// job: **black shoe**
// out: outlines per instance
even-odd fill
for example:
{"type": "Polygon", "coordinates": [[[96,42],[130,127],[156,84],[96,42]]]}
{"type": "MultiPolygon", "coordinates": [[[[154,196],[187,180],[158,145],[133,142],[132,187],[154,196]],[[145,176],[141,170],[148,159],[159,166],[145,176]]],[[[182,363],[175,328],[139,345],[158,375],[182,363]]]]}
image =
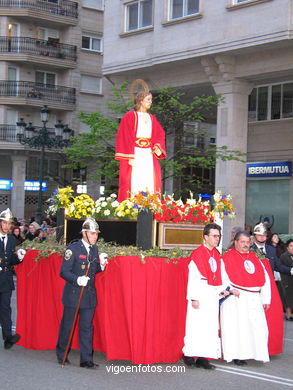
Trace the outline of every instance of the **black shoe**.
{"type": "Polygon", "coordinates": [[[196,367],[201,368],[199,367],[206,369],[215,369],[216,367],[214,365],[210,364],[208,360],[204,358],[200,357],[196,360],[196,367]]]}
{"type": "Polygon", "coordinates": [[[293,321],[293,317],[285,317],[286,321],[293,321]]]}
{"type": "MultiPolygon", "coordinates": [[[[63,360],[63,358],[57,358],[59,364],[62,364],[63,360]]],[[[71,364],[68,358],[66,358],[65,363],[65,364],[69,364],[67,365],[71,364]]]]}
{"type": "Polygon", "coordinates": [[[20,336],[19,334],[15,334],[11,336],[6,338],[4,342],[4,347],[5,349],[9,349],[13,347],[12,346],[20,340],[20,336]]]}
{"type": "Polygon", "coordinates": [[[244,360],[234,359],[233,361],[235,365],[242,366],[247,365],[247,362],[244,360]]]}
{"type": "Polygon", "coordinates": [[[183,355],[183,361],[185,364],[186,365],[189,367],[194,367],[195,365],[195,361],[193,357],[191,357],[183,355]]]}
{"type": "Polygon", "coordinates": [[[80,367],[92,369],[94,369],[99,366],[99,365],[91,361],[86,361],[88,362],[84,362],[80,363],[80,367]]]}

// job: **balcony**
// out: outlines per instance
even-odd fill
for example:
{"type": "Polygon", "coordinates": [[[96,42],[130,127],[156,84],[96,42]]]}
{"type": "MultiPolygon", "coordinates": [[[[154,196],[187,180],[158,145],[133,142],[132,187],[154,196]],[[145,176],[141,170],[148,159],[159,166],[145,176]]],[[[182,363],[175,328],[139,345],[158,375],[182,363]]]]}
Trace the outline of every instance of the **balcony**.
{"type": "Polygon", "coordinates": [[[70,88],[57,85],[51,85],[25,81],[12,81],[0,80],[0,104],[13,105],[21,105],[25,104],[31,106],[40,106],[46,104],[52,108],[63,110],[74,110],[76,101],[75,92],[75,88],[70,88]]]}
{"type": "MultiPolygon", "coordinates": [[[[17,125],[5,124],[0,124],[0,142],[19,142],[17,135],[18,129],[17,130],[17,125]]],[[[55,129],[53,128],[47,128],[48,132],[49,132],[51,137],[54,137],[55,135],[55,129]]],[[[36,131],[39,131],[41,128],[42,127],[34,126],[36,131]]]]}
{"type": "Polygon", "coordinates": [[[14,37],[10,38],[5,36],[0,36],[0,52],[2,61],[15,61],[30,62],[39,64],[43,63],[47,66],[50,65],[63,68],[74,68],[76,65],[77,55],[76,50],[76,46],[66,44],[62,44],[53,40],[43,40],[26,37],[14,37]]]}
{"type": "Polygon", "coordinates": [[[66,0],[0,0],[0,16],[28,17],[31,19],[35,19],[51,21],[55,23],[59,23],[71,25],[76,25],[78,17],[78,3],[72,1],[66,0]]]}

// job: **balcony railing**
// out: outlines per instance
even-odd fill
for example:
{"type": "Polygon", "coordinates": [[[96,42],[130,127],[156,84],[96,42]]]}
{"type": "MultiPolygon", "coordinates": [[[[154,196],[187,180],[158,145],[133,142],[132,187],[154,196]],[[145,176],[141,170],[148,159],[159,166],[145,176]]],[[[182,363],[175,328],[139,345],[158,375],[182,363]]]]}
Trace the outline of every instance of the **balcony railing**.
{"type": "MultiPolygon", "coordinates": [[[[19,142],[17,136],[17,134],[18,130],[16,125],[6,124],[0,124],[0,143],[1,141],[10,142],[19,142]]],[[[47,128],[48,132],[50,133],[51,137],[54,137],[55,135],[55,129],[53,128],[47,128]]],[[[36,125],[35,130],[38,131],[42,128],[37,126],[36,125]]]]}
{"type": "Polygon", "coordinates": [[[5,36],[0,36],[0,53],[17,53],[35,55],[74,61],[77,59],[76,52],[76,46],[66,44],[62,44],[54,41],[41,40],[27,37],[15,37],[9,38],[5,36]]]}
{"type": "Polygon", "coordinates": [[[74,18],[78,18],[78,3],[72,1],[66,0],[7,0],[0,0],[0,8],[8,8],[18,9],[20,8],[33,10],[42,11],[52,14],[64,16],[74,18]]]}
{"type": "Polygon", "coordinates": [[[75,96],[75,88],[70,88],[56,85],[52,85],[32,82],[26,81],[12,81],[0,80],[0,97],[23,98],[46,101],[58,102],[68,104],[75,104],[76,99],[75,96]]]}

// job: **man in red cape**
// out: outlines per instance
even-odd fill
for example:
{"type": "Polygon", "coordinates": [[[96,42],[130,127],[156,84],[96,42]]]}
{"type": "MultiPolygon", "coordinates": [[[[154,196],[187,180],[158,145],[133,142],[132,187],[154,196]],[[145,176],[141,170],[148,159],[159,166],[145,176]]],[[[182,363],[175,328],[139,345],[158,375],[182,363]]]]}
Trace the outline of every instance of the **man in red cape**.
{"type": "Polygon", "coordinates": [[[253,359],[265,362],[269,361],[268,346],[268,328],[265,313],[270,307],[271,295],[270,281],[267,272],[255,253],[249,250],[250,242],[250,234],[246,231],[239,231],[234,238],[234,248],[223,255],[223,260],[228,277],[232,287],[236,288],[240,293],[239,297],[231,297],[222,304],[220,314],[223,357],[228,363],[233,360],[236,365],[246,365],[246,359],[253,359]]]}
{"type": "Polygon", "coordinates": [[[221,236],[221,228],[216,224],[207,224],[204,229],[204,244],[193,251],[190,257],[187,292],[187,298],[188,302],[187,306],[186,329],[183,352],[184,353],[183,360],[186,365],[190,367],[201,367],[205,369],[211,369],[216,368],[206,359],[209,358],[217,359],[221,357],[221,345],[219,335],[219,298],[230,293],[224,289],[228,286],[226,280],[220,255],[217,249],[221,236]],[[195,362],[194,356],[198,357],[195,362]]]}

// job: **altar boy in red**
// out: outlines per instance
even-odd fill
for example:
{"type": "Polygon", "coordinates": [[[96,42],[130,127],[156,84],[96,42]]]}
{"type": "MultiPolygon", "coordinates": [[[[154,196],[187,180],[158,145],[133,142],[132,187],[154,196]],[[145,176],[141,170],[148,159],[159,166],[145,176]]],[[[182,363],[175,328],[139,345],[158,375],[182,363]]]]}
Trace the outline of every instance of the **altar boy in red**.
{"type": "MultiPolygon", "coordinates": [[[[211,369],[216,368],[206,358],[210,358],[217,359],[221,357],[221,345],[219,335],[219,300],[222,296],[230,294],[226,289],[229,284],[225,274],[219,252],[216,248],[220,242],[221,234],[221,228],[216,224],[207,224],[204,229],[204,244],[192,252],[190,257],[187,293],[188,306],[187,306],[186,329],[183,351],[184,355],[183,360],[186,365],[190,367],[201,367],[205,369],[211,369]],[[196,361],[193,356],[197,357],[196,361]]],[[[230,292],[237,294],[235,289],[230,292]]]]}

